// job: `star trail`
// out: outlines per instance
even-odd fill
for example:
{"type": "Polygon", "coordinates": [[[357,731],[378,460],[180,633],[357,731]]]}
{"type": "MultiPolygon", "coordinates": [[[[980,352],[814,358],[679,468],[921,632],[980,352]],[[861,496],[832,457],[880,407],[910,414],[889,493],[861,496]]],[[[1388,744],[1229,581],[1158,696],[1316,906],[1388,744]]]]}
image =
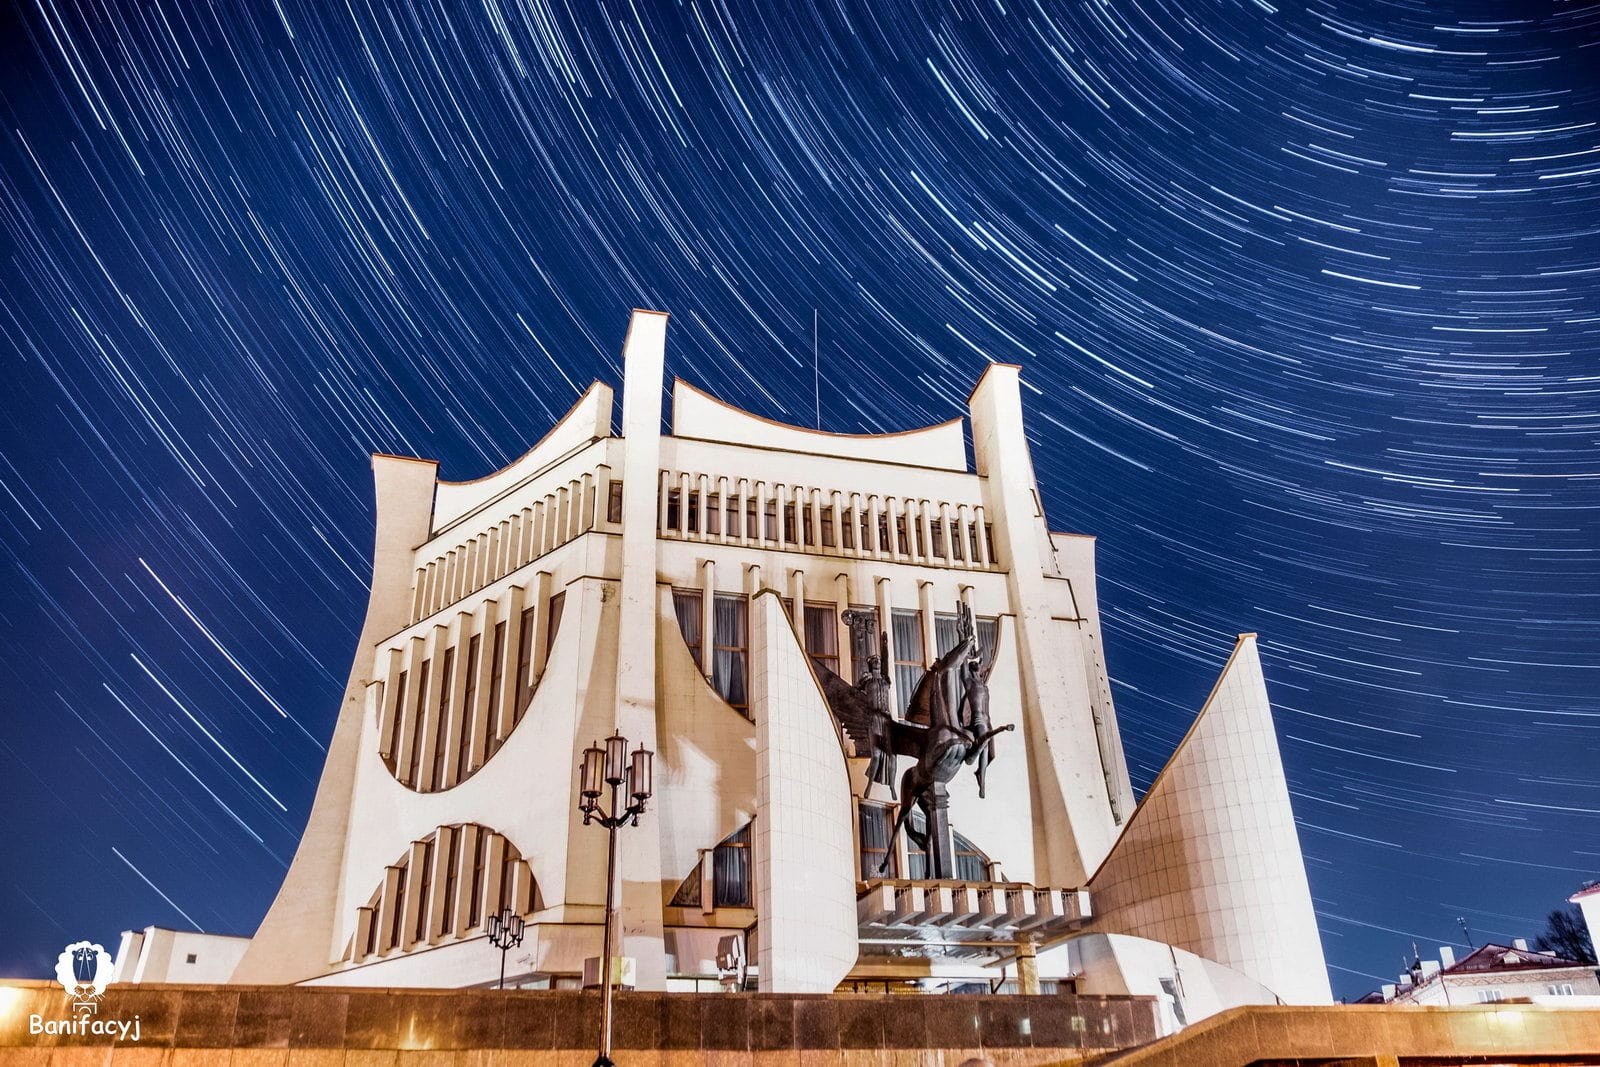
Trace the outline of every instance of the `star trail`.
{"type": "Polygon", "coordinates": [[[693,2],[214,3],[21,0],[0,17],[0,349],[5,355],[0,454],[0,779],[9,849],[0,874],[0,973],[44,976],[64,943],[151,924],[249,934],[267,907],[304,824],[366,599],[373,451],[439,457],[445,479],[478,478],[523,452],[596,376],[615,382],[629,307],[672,311],[667,368],[740,406],[799,425],[814,419],[813,309],[826,429],[905,430],[955,415],[987,360],[1023,363],[1035,463],[1053,528],[1097,534],[1109,663],[1135,787],[1147,787],[1192,719],[1239,631],[1258,631],[1335,991],[1353,997],[1383,981],[1411,945],[1461,944],[1460,915],[1478,940],[1537,935],[1547,913],[1600,866],[1600,6],[1566,3],[1092,0],[919,5],[693,2]]]}

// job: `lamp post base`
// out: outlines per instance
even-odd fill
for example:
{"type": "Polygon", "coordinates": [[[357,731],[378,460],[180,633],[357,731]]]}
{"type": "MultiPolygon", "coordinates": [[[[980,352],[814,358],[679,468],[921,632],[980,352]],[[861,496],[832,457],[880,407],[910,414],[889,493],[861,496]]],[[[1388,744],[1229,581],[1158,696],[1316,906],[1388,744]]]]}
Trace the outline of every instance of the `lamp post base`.
{"type": "Polygon", "coordinates": [[[599,1055],[591,1067],[615,1067],[614,1063],[607,1055],[599,1055]]]}

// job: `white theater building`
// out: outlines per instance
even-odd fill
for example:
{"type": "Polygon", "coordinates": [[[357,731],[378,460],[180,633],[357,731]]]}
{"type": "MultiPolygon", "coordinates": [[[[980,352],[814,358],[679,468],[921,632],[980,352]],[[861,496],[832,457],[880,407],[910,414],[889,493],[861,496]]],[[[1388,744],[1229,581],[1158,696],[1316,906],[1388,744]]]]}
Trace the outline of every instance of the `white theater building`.
{"type": "MultiPolygon", "coordinates": [[[[1143,801],[1135,806],[1106,675],[1091,537],[1049,530],[1024,430],[1017,367],[990,365],[971,395],[966,418],[888,435],[842,435],[775,423],[673,382],[669,434],[661,431],[666,314],[634,312],[625,342],[621,434],[613,429],[613,389],[596,382],[534,448],[502,470],[470,482],[441,482],[434,462],[376,455],[376,534],[370,603],[309,822],[277,898],[230,974],[232,982],[455,987],[493,985],[502,957],[484,936],[485,917],[509,905],[526,919],[526,940],[508,955],[508,985],[572,987],[601,950],[606,834],[583,823],[574,802],[582,750],[616,731],[655,752],[655,792],[637,826],[620,830],[618,954],[632,959],[638,988],[711,990],[736,985],[728,957],[745,956],[744,984],[765,991],[1033,989],[1162,996],[1171,1025],[1242,1003],[1328,1003],[1330,990],[1254,637],[1242,635],[1192,728],[1143,801]],[[872,612],[888,634],[892,702],[902,709],[925,671],[955,640],[957,605],[969,607],[987,660],[991,720],[1015,728],[997,737],[984,798],[969,766],[948,785],[957,877],[928,881],[924,854],[904,836],[886,842],[892,799],[830,713],[814,661],[851,680],[860,676],[843,612],[872,612]]],[[[169,972],[119,959],[121,972],[161,981],[169,972]]]]}

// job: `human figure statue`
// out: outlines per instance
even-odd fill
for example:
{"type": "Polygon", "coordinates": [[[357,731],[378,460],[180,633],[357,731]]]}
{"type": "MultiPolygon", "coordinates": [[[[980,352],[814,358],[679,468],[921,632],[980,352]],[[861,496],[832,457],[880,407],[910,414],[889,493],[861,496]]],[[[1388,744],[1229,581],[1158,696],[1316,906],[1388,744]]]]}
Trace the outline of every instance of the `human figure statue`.
{"type": "MultiPolygon", "coordinates": [[[[892,795],[896,756],[910,756],[916,761],[900,776],[899,810],[889,835],[890,846],[879,873],[887,869],[896,835],[903,829],[935,858],[947,865],[950,852],[944,788],[965,765],[975,762],[997,734],[1014,729],[1014,724],[988,727],[987,672],[976,666],[979,654],[971,609],[960,605],[959,640],[926,673],[912,695],[906,718],[896,718],[889,709],[886,642],[880,642],[880,655],[869,658],[868,669],[856,686],[849,684],[820,662],[813,661],[827,702],[841,728],[856,742],[856,755],[868,757],[868,780],[889,786],[892,795]],[[917,833],[910,823],[911,813],[920,808],[928,833],[917,833]],[[952,707],[949,693],[961,690],[960,707],[952,707]],[[929,849],[929,838],[937,832],[940,848],[929,849]],[[972,715],[978,715],[983,725],[973,724],[972,715]],[[962,672],[973,675],[969,685],[962,672]]],[[[871,624],[859,617],[846,620],[852,627],[871,624]]],[[[953,877],[949,869],[932,874],[936,879],[953,877]]]]}
{"type": "MultiPolygon", "coordinates": [[[[961,666],[962,688],[960,721],[973,736],[991,734],[990,701],[988,682],[998,656],[992,657],[986,665],[980,665],[980,656],[976,649],[961,666]]],[[[978,785],[980,799],[986,797],[986,779],[988,767],[993,757],[993,741],[990,740],[972,750],[965,761],[970,764],[976,761],[975,775],[978,785]]]]}

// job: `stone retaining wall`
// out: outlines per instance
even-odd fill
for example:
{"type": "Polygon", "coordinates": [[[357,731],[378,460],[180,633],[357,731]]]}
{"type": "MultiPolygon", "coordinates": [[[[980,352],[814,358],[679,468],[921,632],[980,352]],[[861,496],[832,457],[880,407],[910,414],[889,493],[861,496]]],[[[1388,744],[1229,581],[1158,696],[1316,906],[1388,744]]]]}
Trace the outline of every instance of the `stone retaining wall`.
{"type": "MultiPolygon", "coordinates": [[[[443,1067],[518,1067],[528,1064],[586,1067],[594,1059],[599,1018],[599,995],[572,991],[437,991],[251,986],[110,986],[96,1014],[100,1020],[139,1020],[138,1042],[106,1035],[31,1034],[30,1020],[72,1019],[69,1000],[57,984],[41,982],[0,983],[0,1067],[56,1067],[61,1064],[229,1065],[264,1067],[428,1064],[443,1067]]],[[[971,1058],[1002,1067],[1071,1063],[1156,1039],[1156,1011],[1152,998],[1055,996],[940,996],[635,993],[616,996],[613,1043],[618,1066],[686,1067],[704,1063],[812,1067],[899,1067],[927,1063],[956,1067],[971,1058]]]]}

